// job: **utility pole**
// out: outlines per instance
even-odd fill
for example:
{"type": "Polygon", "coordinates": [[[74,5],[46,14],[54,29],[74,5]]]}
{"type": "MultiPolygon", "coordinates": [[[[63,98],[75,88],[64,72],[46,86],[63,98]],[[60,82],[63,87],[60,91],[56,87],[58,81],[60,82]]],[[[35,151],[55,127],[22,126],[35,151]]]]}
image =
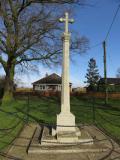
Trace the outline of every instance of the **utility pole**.
{"type": "Polygon", "coordinates": [[[104,54],[103,59],[104,57],[104,74],[105,88],[105,104],[109,103],[108,102],[108,93],[107,80],[107,70],[106,57],[106,41],[103,41],[103,46],[104,54]]]}

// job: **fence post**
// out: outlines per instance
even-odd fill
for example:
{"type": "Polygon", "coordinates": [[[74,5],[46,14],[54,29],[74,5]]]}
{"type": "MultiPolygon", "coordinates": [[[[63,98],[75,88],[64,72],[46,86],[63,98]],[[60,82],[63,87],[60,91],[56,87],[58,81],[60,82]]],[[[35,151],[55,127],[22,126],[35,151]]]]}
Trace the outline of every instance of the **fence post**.
{"type": "Polygon", "coordinates": [[[27,124],[29,121],[29,113],[30,101],[30,93],[28,91],[28,98],[27,102],[28,100],[27,107],[27,124]]]}
{"type": "Polygon", "coordinates": [[[93,116],[93,124],[95,124],[96,117],[95,116],[95,97],[93,97],[93,102],[92,106],[93,116]]]}

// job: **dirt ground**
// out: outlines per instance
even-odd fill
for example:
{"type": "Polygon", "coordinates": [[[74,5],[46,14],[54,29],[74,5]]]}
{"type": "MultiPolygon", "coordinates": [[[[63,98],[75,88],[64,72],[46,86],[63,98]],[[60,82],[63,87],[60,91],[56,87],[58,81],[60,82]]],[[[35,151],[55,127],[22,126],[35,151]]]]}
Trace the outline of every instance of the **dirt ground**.
{"type": "Polygon", "coordinates": [[[27,152],[26,151],[29,144],[34,131],[36,127],[36,124],[30,124],[26,126],[25,126],[19,137],[17,138],[11,146],[7,154],[9,156],[7,157],[0,157],[0,160],[8,160],[12,159],[17,160],[120,160],[120,147],[112,140],[108,138],[109,139],[106,139],[105,138],[106,136],[99,131],[95,126],[92,126],[88,127],[88,129],[92,136],[96,136],[99,140],[101,139],[105,139],[105,140],[101,143],[105,143],[108,150],[105,152],[96,152],[98,153],[93,152],[87,153],[89,152],[79,153],[57,153],[51,154],[53,153],[41,154],[27,154],[27,152]]]}

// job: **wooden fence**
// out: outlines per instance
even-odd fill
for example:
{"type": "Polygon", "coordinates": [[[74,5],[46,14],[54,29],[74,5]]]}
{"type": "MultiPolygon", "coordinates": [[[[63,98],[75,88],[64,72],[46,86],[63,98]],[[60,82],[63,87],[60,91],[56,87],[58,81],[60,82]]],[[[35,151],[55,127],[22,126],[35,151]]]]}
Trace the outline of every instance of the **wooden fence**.
{"type": "MultiPolygon", "coordinates": [[[[32,96],[36,96],[41,97],[43,96],[48,97],[55,96],[60,97],[61,95],[61,93],[59,92],[51,92],[53,91],[49,92],[51,91],[48,92],[44,91],[46,92],[42,92],[30,91],[31,92],[25,91],[15,91],[14,94],[14,96],[29,96],[27,95],[32,96]]],[[[100,98],[105,98],[105,93],[103,92],[89,92],[85,93],[77,92],[71,92],[71,96],[78,96],[87,98],[91,97],[100,98]]],[[[115,99],[120,99],[120,92],[112,92],[108,93],[108,98],[115,99]]]]}
{"type": "MultiPolygon", "coordinates": [[[[85,98],[89,97],[100,98],[105,98],[105,92],[89,92],[85,93],[73,93],[72,95],[76,96],[87,97],[85,98]]],[[[120,92],[109,92],[108,94],[108,98],[113,99],[120,99],[120,92]]]]}

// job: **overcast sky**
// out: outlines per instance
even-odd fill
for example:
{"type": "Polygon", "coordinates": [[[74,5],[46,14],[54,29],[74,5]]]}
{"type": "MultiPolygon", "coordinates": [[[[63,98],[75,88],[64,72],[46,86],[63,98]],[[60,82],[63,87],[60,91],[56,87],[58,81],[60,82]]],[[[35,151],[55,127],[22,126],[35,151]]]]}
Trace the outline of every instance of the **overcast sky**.
{"type": "MultiPolygon", "coordinates": [[[[70,29],[74,29],[76,31],[81,35],[84,35],[89,38],[90,42],[90,46],[93,46],[103,41],[107,33],[109,27],[112,21],[114,15],[118,7],[118,5],[117,0],[90,0],[90,3],[97,4],[93,7],[88,7],[80,8],[82,7],[77,7],[75,12],[72,18],[76,19],[75,20],[75,23],[71,25],[70,29]]],[[[84,84],[86,71],[88,66],[88,62],[90,58],[94,58],[96,61],[101,76],[103,76],[103,50],[102,45],[100,45],[96,47],[89,50],[85,54],[80,56],[76,55],[77,56],[74,55],[73,59],[74,61],[70,63],[70,79],[73,84],[74,87],[79,86],[84,86],[87,84],[84,84]]],[[[116,75],[117,70],[120,66],[120,9],[116,19],[109,36],[107,42],[107,61],[108,77],[115,77],[116,75]]],[[[20,77],[24,83],[23,85],[26,86],[31,86],[31,83],[41,78],[45,75],[46,71],[49,75],[50,74],[54,72],[60,75],[61,75],[61,67],[55,67],[51,68],[51,69],[41,65],[38,66],[39,70],[39,73],[29,73],[29,75],[20,75],[20,77]]]]}

